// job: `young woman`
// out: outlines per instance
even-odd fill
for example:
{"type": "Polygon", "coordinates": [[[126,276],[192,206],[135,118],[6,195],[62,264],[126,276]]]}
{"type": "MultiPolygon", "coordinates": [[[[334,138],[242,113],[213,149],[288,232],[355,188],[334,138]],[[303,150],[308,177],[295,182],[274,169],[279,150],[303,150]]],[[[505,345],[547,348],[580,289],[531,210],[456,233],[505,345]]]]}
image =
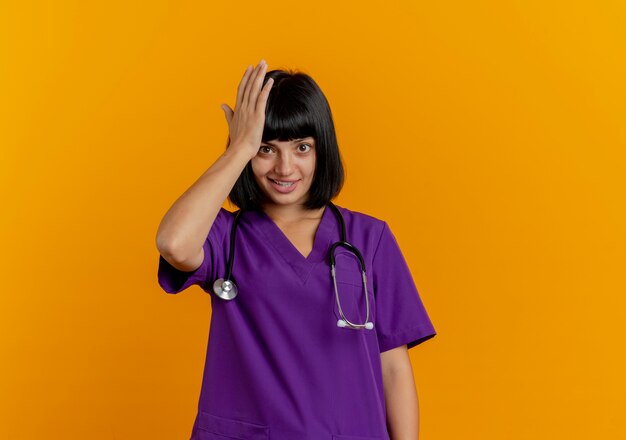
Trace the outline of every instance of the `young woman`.
{"type": "Polygon", "coordinates": [[[177,293],[196,283],[211,296],[212,314],[206,361],[199,403],[191,438],[201,440],[249,439],[254,440],[333,440],[418,439],[418,402],[407,350],[436,335],[395,238],[385,221],[331,203],[342,187],[344,175],[330,108],[324,94],[309,75],[275,70],[266,73],[267,66],[263,59],[256,68],[248,67],[238,87],[235,110],[222,105],[230,129],[227,149],[169,209],[158,228],[157,241],[159,252],[158,283],[168,293],[177,293]],[[227,198],[240,209],[234,213],[220,207],[227,198]]]}

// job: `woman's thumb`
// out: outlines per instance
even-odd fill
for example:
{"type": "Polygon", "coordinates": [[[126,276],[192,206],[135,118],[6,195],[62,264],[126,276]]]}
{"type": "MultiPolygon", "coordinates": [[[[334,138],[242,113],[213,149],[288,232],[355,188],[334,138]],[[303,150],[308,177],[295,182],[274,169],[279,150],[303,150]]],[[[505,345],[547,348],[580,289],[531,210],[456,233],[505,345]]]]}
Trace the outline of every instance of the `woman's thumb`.
{"type": "Polygon", "coordinates": [[[234,112],[233,111],[227,104],[221,104],[221,106],[220,106],[224,112],[228,123],[230,124],[230,122],[232,118],[234,112]]]}

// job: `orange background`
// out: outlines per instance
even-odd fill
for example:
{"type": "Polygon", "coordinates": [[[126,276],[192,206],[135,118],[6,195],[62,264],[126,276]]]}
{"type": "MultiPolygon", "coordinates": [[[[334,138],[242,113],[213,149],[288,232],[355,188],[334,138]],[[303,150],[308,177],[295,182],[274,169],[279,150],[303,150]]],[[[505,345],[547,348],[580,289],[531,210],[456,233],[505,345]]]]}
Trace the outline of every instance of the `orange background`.
{"type": "Polygon", "coordinates": [[[420,402],[420,439],[484,439],[625,438],[624,336],[626,239],[625,227],[626,8],[622,2],[541,1],[416,2],[407,0],[368,4],[353,2],[118,2],[5,2],[0,11],[0,179],[4,207],[0,227],[3,248],[0,329],[0,439],[188,439],[199,396],[210,317],[210,299],[197,285],[176,296],[164,293],[157,284],[156,228],[168,208],[216,159],[226,146],[227,126],[220,103],[234,104],[237,86],[246,66],[265,58],[271,68],[296,68],[313,75],[331,103],[348,177],[337,204],[387,220],[396,235],[439,335],[410,351],[420,402]]]}

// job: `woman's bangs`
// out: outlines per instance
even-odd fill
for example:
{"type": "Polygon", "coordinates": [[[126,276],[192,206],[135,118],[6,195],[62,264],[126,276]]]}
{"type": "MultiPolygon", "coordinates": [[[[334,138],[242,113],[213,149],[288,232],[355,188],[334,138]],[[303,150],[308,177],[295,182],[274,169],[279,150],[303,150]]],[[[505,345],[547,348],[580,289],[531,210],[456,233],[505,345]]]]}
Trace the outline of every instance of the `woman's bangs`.
{"type": "Polygon", "coordinates": [[[303,109],[299,104],[292,101],[278,105],[274,102],[270,108],[274,110],[266,111],[266,120],[262,140],[263,142],[275,140],[284,141],[288,141],[298,138],[313,137],[317,139],[313,117],[310,113],[303,109]]]}

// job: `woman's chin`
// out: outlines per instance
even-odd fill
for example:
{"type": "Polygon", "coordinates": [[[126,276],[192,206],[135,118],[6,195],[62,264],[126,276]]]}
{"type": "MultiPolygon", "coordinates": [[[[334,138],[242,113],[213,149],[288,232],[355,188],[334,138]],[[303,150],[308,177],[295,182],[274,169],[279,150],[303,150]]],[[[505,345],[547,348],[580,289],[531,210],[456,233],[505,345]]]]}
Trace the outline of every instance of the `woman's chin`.
{"type": "Polygon", "coordinates": [[[285,206],[297,204],[303,204],[306,200],[306,196],[299,197],[295,194],[291,193],[289,194],[285,194],[276,196],[272,196],[265,194],[264,200],[264,204],[285,206]]]}

